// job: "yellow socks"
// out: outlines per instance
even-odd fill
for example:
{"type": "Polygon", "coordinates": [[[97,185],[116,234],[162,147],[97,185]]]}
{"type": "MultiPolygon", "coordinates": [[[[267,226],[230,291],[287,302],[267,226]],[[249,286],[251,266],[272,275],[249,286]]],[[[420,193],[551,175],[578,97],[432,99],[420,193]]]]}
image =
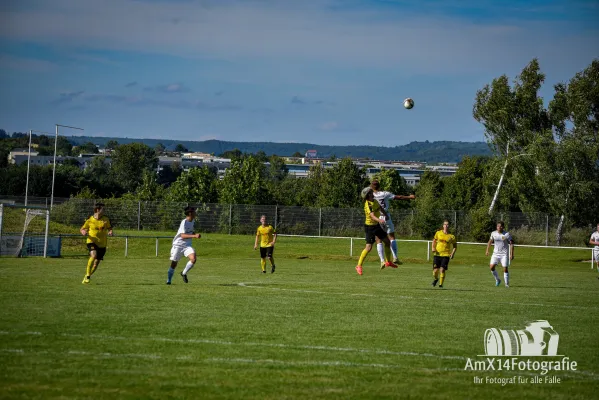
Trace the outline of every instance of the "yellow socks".
{"type": "Polygon", "coordinates": [[[270,261],[271,266],[274,266],[275,265],[274,261],[274,257],[273,259],[271,256],[270,261]]]}
{"type": "Polygon", "coordinates": [[[433,276],[435,280],[439,279],[439,269],[433,269],[433,276]]]}
{"type": "Polygon", "coordinates": [[[261,259],[261,267],[262,271],[265,271],[266,261],[265,259],[261,259]]]}
{"type": "Polygon", "coordinates": [[[369,252],[365,248],[362,252],[358,262],[359,267],[360,265],[361,267],[365,259],[369,252]]]}
{"type": "Polygon", "coordinates": [[[442,272],[441,272],[440,276],[439,285],[441,286],[443,285],[446,273],[444,271],[442,272]]]}
{"type": "Polygon", "coordinates": [[[94,258],[90,257],[88,260],[86,270],[86,276],[91,276],[91,270],[94,260],[94,258]]]}

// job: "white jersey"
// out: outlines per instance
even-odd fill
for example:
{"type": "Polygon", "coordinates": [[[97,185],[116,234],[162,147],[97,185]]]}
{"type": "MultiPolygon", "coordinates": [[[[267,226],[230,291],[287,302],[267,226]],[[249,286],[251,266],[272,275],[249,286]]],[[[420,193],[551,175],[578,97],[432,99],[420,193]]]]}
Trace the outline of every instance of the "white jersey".
{"type": "Polygon", "coordinates": [[[194,234],[194,221],[188,221],[187,219],[183,219],[178,230],[176,235],[173,240],[173,247],[187,247],[191,246],[192,240],[191,238],[187,239],[183,239],[180,235],[184,233],[187,234],[194,234]]]}
{"type": "Polygon", "coordinates": [[[386,212],[389,208],[389,200],[393,200],[395,198],[395,194],[393,194],[387,191],[375,191],[374,194],[374,198],[386,212]]]}
{"type": "MultiPolygon", "coordinates": [[[[597,231],[593,233],[590,238],[590,241],[599,242],[599,232],[597,231]]],[[[594,248],[595,250],[599,250],[599,245],[595,245],[594,248]]]]}
{"type": "Polygon", "coordinates": [[[504,232],[500,233],[497,231],[491,232],[490,240],[494,241],[494,248],[493,255],[502,256],[507,256],[508,254],[510,241],[514,240],[508,232],[504,232]]]}

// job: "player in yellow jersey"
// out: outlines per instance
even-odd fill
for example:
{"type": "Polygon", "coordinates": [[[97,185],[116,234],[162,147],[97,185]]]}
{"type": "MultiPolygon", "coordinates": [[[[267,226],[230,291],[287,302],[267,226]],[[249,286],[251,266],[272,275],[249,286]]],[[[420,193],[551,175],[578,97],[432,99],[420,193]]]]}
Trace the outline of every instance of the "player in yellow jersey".
{"type": "Polygon", "coordinates": [[[103,215],[104,211],[104,204],[98,202],[94,207],[94,214],[87,219],[81,228],[80,231],[83,236],[87,236],[87,246],[90,256],[87,263],[86,274],[82,283],[85,284],[89,283],[91,275],[95,272],[99,264],[103,259],[106,252],[107,242],[107,236],[113,236],[112,226],[109,218],[103,215]]]}
{"type": "Polygon", "coordinates": [[[450,259],[452,260],[457,249],[457,242],[455,236],[449,233],[449,220],[444,220],[442,229],[436,232],[432,243],[433,261],[433,275],[434,279],[432,283],[433,288],[439,282],[439,288],[443,288],[446,273],[450,259]],[[440,276],[439,277],[439,269],[440,270],[440,276]]]}
{"type": "Polygon", "coordinates": [[[258,247],[258,241],[260,238],[260,245],[261,265],[262,273],[266,273],[266,259],[270,260],[271,268],[271,273],[275,273],[275,264],[273,256],[274,246],[276,242],[276,231],[271,225],[267,224],[267,220],[265,215],[262,215],[260,219],[261,225],[257,228],[254,249],[255,251],[258,247]]]}
{"type": "Polygon", "coordinates": [[[374,243],[383,242],[385,247],[385,262],[381,265],[381,269],[388,267],[397,268],[397,265],[391,262],[392,254],[390,246],[390,242],[386,232],[380,225],[385,223],[386,212],[374,198],[374,190],[370,187],[366,187],[361,191],[361,196],[364,200],[365,224],[365,233],[366,245],[360,256],[356,270],[359,275],[363,275],[363,270],[362,266],[366,257],[371,250],[374,243]]]}

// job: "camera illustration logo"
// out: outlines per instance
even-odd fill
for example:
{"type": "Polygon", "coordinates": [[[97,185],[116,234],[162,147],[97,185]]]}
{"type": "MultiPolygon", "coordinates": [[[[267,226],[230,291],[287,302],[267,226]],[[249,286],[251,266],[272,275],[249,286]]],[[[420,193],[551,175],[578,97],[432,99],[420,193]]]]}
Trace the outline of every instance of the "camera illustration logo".
{"type": "Polygon", "coordinates": [[[524,329],[513,330],[492,328],[486,330],[484,336],[485,352],[487,356],[556,356],[558,349],[559,335],[552,327],[547,320],[538,320],[527,324],[524,329]]]}

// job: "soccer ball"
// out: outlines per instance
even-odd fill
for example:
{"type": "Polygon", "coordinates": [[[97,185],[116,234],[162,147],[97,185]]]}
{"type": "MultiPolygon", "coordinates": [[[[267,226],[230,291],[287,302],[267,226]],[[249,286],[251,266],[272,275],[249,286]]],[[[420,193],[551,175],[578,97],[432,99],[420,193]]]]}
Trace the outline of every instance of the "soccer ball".
{"type": "Polygon", "coordinates": [[[407,109],[412,109],[414,106],[414,101],[410,98],[406,98],[404,101],[404,107],[407,109]]]}

